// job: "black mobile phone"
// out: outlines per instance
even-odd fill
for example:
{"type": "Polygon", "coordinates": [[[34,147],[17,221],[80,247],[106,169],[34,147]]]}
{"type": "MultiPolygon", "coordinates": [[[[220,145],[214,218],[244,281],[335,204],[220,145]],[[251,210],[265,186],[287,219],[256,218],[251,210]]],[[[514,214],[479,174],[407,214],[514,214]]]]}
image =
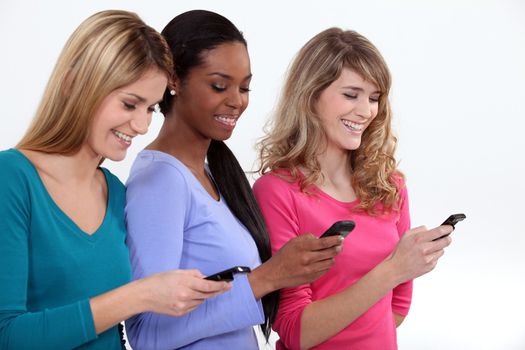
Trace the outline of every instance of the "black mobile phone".
{"type": "MultiPolygon", "coordinates": [[[[441,225],[450,225],[453,227],[453,231],[455,229],[455,225],[466,218],[466,215],[462,213],[458,213],[460,214],[453,214],[448,217],[441,225]]],[[[449,235],[450,234],[447,234],[433,240],[434,241],[438,240],[445,237],[449,235]]]]}
{"type": "Polygon", "coordinates": [[[234,278],[234,274],[241,273],[247,273],[251,272],[251,268],[244,266],[236,266],[220,272],[219,272],[209,276],[208,276],[204,278],[208,280],[219,281],[225,281],[229,282],[233,280],[234,278]]]}
{"type": "Polygon", "coordinates": [[[341,235],[345,238],[355,227],[355,222],[350,220],[346,220],[342,221],[337,221],[321,235],[320,238],[322,238],[337,235],[341,235]]]}

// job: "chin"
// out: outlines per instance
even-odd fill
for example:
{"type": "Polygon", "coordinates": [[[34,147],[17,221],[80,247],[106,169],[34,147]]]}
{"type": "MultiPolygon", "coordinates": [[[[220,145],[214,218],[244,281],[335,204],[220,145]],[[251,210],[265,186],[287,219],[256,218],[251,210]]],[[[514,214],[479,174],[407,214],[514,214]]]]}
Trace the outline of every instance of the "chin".
{"type": "Polygon", "coordinates": [[[232,132],[227,132],[229,133],[222,133],[215,135],[214,134],[211,138],[214,140],[219,141],[225,141],[232,137],[232,132]]]}
{"type": "Polygon", "coordinates": [[[121,161],[125,159],[126,155],[126,153],[119,153],[115,154],[105,154],[101,155],[103,158],[108,159],[115,162],[121,161]]]}
{"type": "Polygon", "coordinates": [[[349,151],[353,151],[358,149],[359,148],[361,144],[361,139],[350,142],[347,143],[344,148],[349,151]]]}

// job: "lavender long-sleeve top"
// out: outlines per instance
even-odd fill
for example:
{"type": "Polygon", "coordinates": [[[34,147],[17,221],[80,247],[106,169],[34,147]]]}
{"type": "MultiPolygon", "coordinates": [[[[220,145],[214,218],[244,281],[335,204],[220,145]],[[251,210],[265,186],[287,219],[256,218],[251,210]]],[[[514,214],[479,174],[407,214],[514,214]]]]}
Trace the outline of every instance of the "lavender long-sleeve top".
{"type": "MultiPolygon", "coordinates": [[[[133,279],[138,279],[159,272],[175,269],[197,269],[207,275],[238,265],[254,268],[261,263],[255,243],[247,230],[232,213],[222,197],[217,201],[211,197],[190,171],[177,158],[159,151],[145,150],[140,152],[133,165],[127,184],[126,216],[128,232],[127,243],[130,251],[133,279]]],[[[137,349],[258,349],[257,341],[252,326],[265,322],[261,301],[255,299],[250,285],[246,276],[237,274],[232,289],[224,294],[207,300],[191,313],[181,317],[174,317],[152,313],[141,314],[126,321],[127,334],[132,346],[137,349]]]]}

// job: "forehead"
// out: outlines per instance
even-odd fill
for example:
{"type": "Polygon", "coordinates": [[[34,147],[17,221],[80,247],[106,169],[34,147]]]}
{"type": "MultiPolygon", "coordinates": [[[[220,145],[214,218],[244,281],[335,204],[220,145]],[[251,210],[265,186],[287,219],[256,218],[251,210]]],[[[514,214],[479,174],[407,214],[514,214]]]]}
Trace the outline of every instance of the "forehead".
{"type": "Polygon", "coordinates": [[[196,67],[207,71],[228,72],[236,72],[244,77],[251,74],[250,61],[247,49],[245,45],[239,42],[233,42],[221,44],[214,48],[203,53],[203,62],[200,66],[196,67]]]}
{"type": "Polygon", "coordinates": [[[136,80],[113,91],[113,93],[123,93],[140,97],[139,99],[149,103],[156,103],[161,97],[168,83],[168,79],[166,73],[154,67],[147,70],[136,80]]]}
{"type": "Polygon", "coordinates": [[[337,87],[343,88],[346,87],[355,87],[360,88],[368,92],[375,92],[380,90],[378,86],[374,83],[366,79],[360,74],[354,70],[348,67],[344,67],[339,77],[335,80],[333,84],[337,87]]]}

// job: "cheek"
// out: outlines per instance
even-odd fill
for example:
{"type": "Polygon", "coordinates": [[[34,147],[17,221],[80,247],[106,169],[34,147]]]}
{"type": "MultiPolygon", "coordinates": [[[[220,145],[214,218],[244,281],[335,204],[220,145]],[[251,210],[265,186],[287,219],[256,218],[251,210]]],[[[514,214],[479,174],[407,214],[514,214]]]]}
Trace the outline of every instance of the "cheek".
{"type": "Polygon", "coordinates": [[[250,95],[246,94],[244,96],[243,94],[242,101],[242,108],[241,113],[245,111],[249,104],[249,96],[250,95]]]}
{"type": "Polygon", "coordinates": [[[377,115],[379,110],[379,105],[377,104],[375,104],[372,109],[372,115],[374,119],[377,115]]]}

